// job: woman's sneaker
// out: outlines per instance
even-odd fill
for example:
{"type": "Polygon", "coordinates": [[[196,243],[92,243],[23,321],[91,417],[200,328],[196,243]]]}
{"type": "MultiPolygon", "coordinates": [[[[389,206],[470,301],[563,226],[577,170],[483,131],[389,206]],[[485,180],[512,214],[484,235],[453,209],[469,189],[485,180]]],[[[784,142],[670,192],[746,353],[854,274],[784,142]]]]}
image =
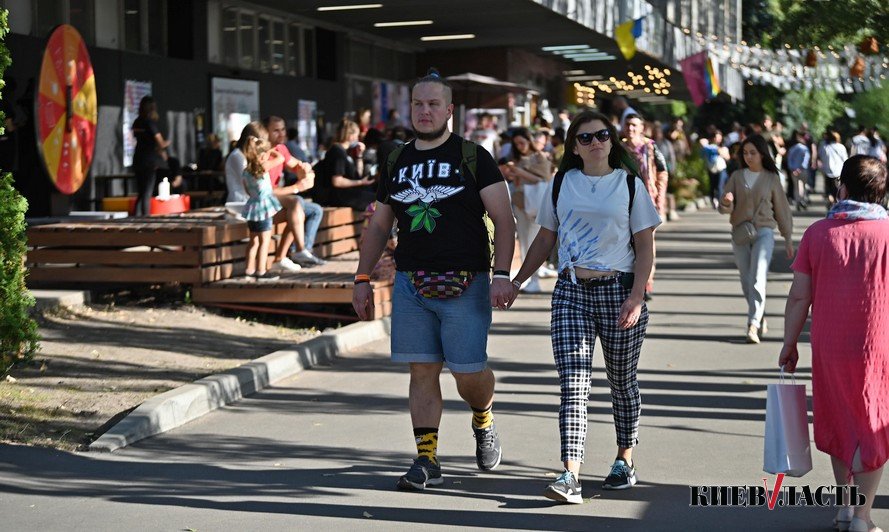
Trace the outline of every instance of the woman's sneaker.
{"type": "Polygon", "coordinates": [[[617,458],[612,466],[610,473],[606,478],[603,484],[603,489],[616,490],[628,489],[635,485],[637,481],[635,468],[627,463],[624,459],[617,458]]]}
{"type": "Polygon", "coordinates": [[[583,501],[581,493],[581,484],[576,478],[572,472],[565,470],[552,484],[548,485],[544,492],[544,496],[552,500],[559,502],[577,504],[581,504],[583,501]]]}
{"type": "Polygon", "coordinates": [[[420,491],[424,490],[426,486],[438,486],[444,484],[439,463],[433,463],[427,456],[422,456],[415,459],[412,466],[406,474],[399,478],[396,485],[399,490],[420,491]]]}

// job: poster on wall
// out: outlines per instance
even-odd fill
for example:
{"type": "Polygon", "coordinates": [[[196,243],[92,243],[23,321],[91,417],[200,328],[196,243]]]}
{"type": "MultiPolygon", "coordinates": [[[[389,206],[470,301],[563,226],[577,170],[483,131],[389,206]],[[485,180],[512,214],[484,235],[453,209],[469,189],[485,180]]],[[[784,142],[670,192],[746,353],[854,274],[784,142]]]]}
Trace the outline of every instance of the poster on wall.
{"type": "Polygon", "coordinates": [[[298,100],[298,121],[297,126],[299,138],[299,144],[303,151],[310,157],[313,162],[317,157],[317,149],[318,143],[316,122],[317,106],[317,102],[305,100],[298,100]]]}
{"type": "Polygon", "coordinates": [[[372,90],[373,102],[372,107],[373,119],[376,125],[382,129],[389,126],[388,121],[388,115],[391,110],[398,110],[398,116],[397,125],[404,125],[409,123],[408,120],[410,113],[410,93],[409,88],[406,84],[401,84],[377,81],[372,83],[372,90]]]}
{"type": "Polygon", "coordinates": [[[124,99],[122,128],[123,130],[123,167],[131,167],[136,144],[136,140],[132,133],[132,124],[138,116],[138,111],[140,102],[143,97],[152,95],[152,82],[148,81],[125,80],[124,99]]]}
{"type": "Polygon", "coordinates": [[[215,77],[211,81],[212,114],[214,122],[214,131],[218,136],[225,153],[230,142],[238,139],[242,130],[249,122],[260,118],[259,95],[259,81],[254,81],[215,77]]]}

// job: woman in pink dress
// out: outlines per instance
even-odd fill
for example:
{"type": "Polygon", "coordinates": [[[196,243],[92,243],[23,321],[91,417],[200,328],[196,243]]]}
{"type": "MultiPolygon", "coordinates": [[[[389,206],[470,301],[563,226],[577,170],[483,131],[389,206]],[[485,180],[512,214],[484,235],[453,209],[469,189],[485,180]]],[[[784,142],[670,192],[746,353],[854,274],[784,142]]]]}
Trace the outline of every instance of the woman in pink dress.
{"type": "Polygon", "coordinates": [[[838,188],[838,203],[832,207],[826,219],[813,223],[803,236],[793,268],[795,273],[785,312],[785,336],[779,362],[787,371],[794,372],[798,361],[797,342],[811,308],[812,386],[815,442],[818,449],[830,455],[837,485],[855,483],[867,500],[859,507],[842,506],[833,522],[839,530],[882,532],[870,519],[870,513],[885,463],[889,457],[889,215],[883,207],[887,186],[887,165],[872,157],[854,156],[843,165],[838,188]]]}

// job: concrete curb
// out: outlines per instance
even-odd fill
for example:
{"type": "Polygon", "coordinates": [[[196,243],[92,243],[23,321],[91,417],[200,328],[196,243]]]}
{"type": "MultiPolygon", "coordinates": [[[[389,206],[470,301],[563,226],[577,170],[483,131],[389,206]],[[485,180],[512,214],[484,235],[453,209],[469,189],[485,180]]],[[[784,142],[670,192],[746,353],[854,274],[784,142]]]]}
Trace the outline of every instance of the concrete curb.
{"type": "Polygon", "coordinates": [[[36,312],[60,306],[76,306],[83,305],[90,302],[90,291],[66,290],[55,290],[35,289],[29,292],[35,299],[35,304],[31,311],[36,312]]]}
{"type": "Polygon", "coordinates": [[[88,446],[90,451],[111,452],[148,437],[162,433],[185,424],[221,407],[232,403],[309,368],[332,363],[338,354],[387,337],[390,333],[390,322],[389,317],[371,322],[359,322],[336,330],[326,331],[317,337],[297,345],[291,350],[284,350],[275,352],[223,373],[212,375],[164,393],[145,401],[110,429],[88,446]]]}

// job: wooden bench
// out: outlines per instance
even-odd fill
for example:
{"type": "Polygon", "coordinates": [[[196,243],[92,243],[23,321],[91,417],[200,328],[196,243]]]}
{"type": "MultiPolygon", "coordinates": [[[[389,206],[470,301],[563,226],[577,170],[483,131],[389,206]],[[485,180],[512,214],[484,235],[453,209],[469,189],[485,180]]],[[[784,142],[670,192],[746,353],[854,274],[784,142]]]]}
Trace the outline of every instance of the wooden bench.
{"type": "MultiPolygon", "coordinates": [[[[358,250],[360,237],[366,214],[362,211],[355,211],[346,207],[324,207],[321,223],[314,243],[313,252],[317,257],[326,258],[335,257],[358,250]]],[[[273,234],[278,237],[283,234],[286,229],[286,223],[282,222],[276,225],[273,234]]],[[[279,238],[273,238],[273,242],[270,248],[270,254],[274,254],[279,238]]]]}
{"type": "Polygon", "coordinates": [[[247,226],[243,221],[227,218],[224,212],[193,212],[176,215],[91,222],[61,223],[31,227],[27,230],[28,250],[26,261],[29,271],[28,283],[54,282],[89,283],[161,283],[172,282],[199,284],[229,278],[243,265],[246,249],[247,226]]]}

